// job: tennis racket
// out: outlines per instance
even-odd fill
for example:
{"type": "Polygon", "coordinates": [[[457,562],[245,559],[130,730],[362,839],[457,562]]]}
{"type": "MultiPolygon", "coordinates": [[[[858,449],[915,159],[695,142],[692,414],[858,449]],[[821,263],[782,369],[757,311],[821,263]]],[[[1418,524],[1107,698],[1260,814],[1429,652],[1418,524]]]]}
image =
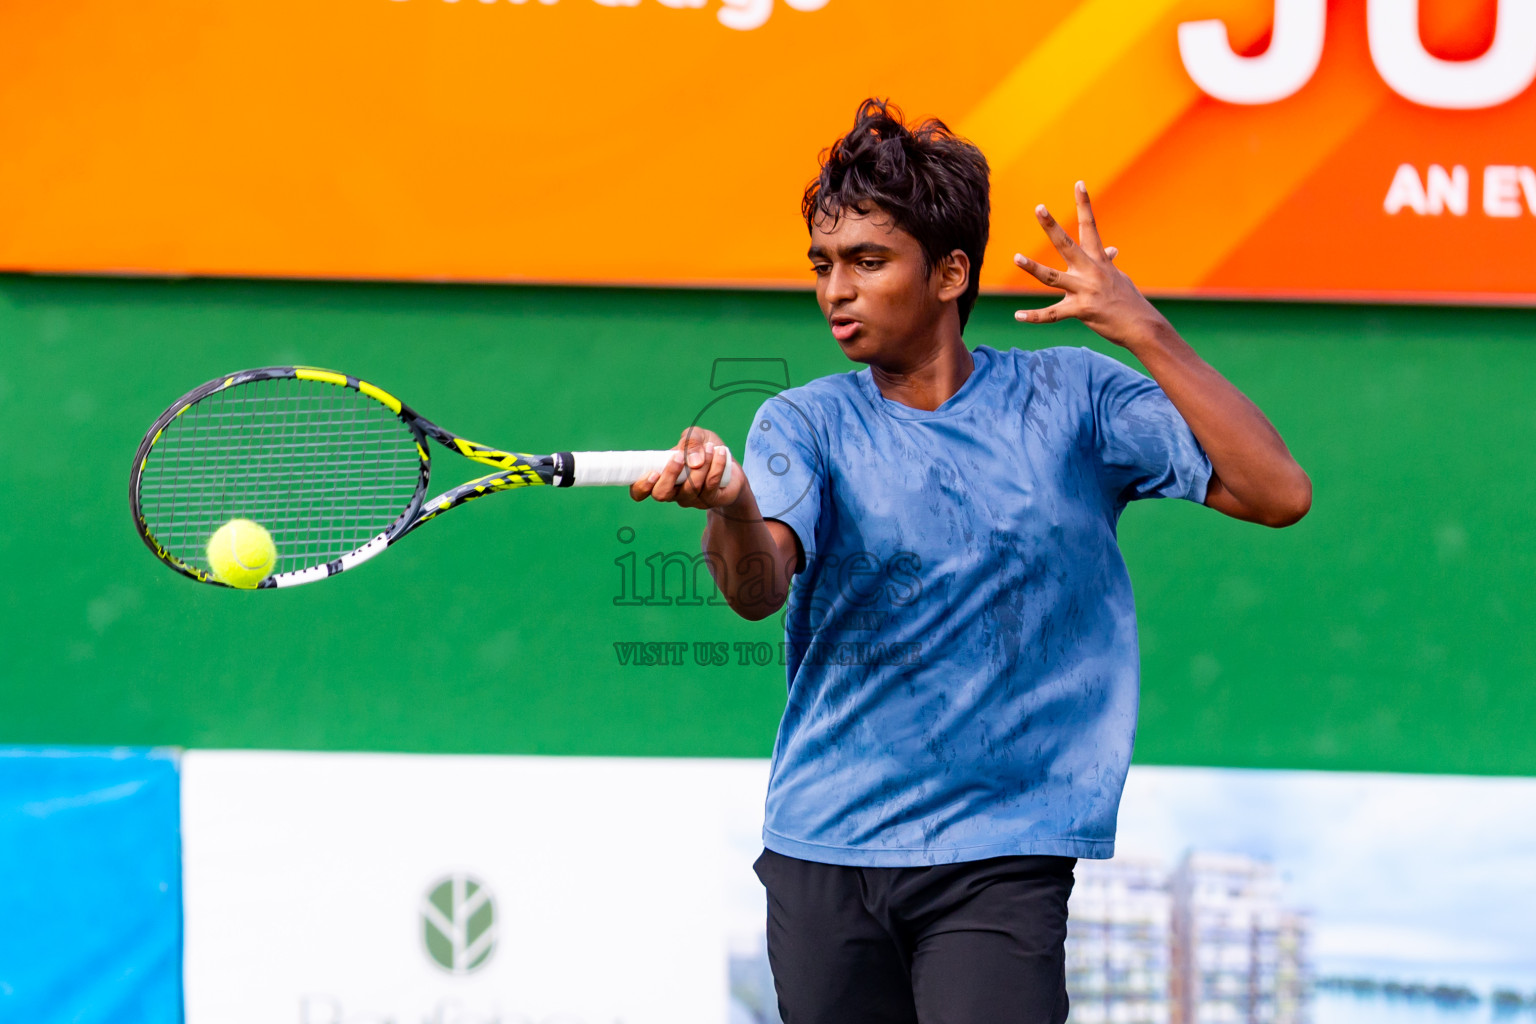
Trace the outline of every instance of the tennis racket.
{"type": "MultiPolygon", "coordinates": [[[[140,444],[131,467],[130,498],[135,526],[147,546],[163,563],[195,581],[224,587],[208,563],[205,547],[217,528],[234,518],[252,519],[271,534],[279,556],[273,572],[258,584],[258,589],[292,586],[329,578],[366,562],[426,522],[451,509],[491,493],[530,486],[625,486],[668,465],[672,450],[577,452],[532,455],[505,451],[469,441],[435,425],[381,388],[338,372],[306,367],[272,367],[243,371],[217,378],[184,395],[156,419],[140,444]],[[428,441],[496,470],[427,500],[431,466],[428,441]]],[[[730,481],[732,466],[728,463],[721,486],[730,481]]]]}

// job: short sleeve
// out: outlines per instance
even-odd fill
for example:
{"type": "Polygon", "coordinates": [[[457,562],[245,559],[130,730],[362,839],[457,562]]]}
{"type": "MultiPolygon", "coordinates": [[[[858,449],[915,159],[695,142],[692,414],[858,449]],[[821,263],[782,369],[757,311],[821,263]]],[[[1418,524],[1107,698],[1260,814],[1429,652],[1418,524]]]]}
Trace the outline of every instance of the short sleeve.
{"type": "Polygon", "coordinates": [[[1155,381],[1107,356],[1083,348],[1086,361],[1094,445],[1107,495],[1122,504],[1135,499],[1173,497],[1203,503],[1212,470],[1207,456],[1180,413],[1155,381]]]}
{"type": "Polygon", "coordinates": [[[757,411],[750,430],[742,463],[763,517],[782,521],[796,532],[807,559],[817,548],[815,535],[826,475],[825,462],[815,427],[806,408],[794,400],[792,391],[769,398],[757,411]]]}

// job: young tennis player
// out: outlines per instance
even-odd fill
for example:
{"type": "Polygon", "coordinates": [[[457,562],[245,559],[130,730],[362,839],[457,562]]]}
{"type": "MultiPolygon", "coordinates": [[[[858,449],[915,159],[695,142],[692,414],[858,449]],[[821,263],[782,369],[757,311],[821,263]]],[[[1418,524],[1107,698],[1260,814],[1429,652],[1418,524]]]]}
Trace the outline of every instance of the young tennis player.
{"type": "Polygon", "coordinates": [[[1083,347],[1000,351],[963,344],[988,234],[989,172],[982,153],[934,120],[909,129],[896,109],[873,99],[860,106],[854,128],[831,148],[803,200],[819,303],[838,346],[863,369],[814,381],[766,402],[756,416],[740,471],[719,487],[728,456],[717,436],[696,429],[685,434],[671,468],[634,484],[631,495],[710,509],[702,539],[723,594],[741,616],[758,620],[786,607],[788,701],[774,750],[759,875],[768,892],[768,951],[786,1024],[1061,1024],[1067,1017],[1063,948],[1075,857],[1109,858],[1136,725],[1139,671],[1132,589],[1116,540],[1116,521],[1132,499],[1176,496],[1270,527],[1295,523],[1310,507],[1310,482],[1259,409],[1195,353],[1117,267],[1101,241],[1085,187],[1077,185],[1078,242],[1041,207],[1039,221],[1067,266],[1059,271],[1016,256],[1018,265],[1065,296],[1052,307],[1015,314],[1028,324],[1075,318],[1137,357],[1152,379],[1083,347]]]}

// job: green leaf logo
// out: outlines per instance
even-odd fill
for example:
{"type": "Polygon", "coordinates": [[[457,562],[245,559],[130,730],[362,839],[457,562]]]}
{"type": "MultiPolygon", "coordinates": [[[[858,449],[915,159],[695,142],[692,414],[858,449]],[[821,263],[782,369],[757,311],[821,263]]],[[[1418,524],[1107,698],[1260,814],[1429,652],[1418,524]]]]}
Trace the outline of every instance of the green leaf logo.
{"type": "Polygon", "coordinates": [[[484,966],[489,960],[494,949],[496,936],[495,907],[489,891],[480,881],[466,874],[456,873],[438,882],[424,898],[421,909],[425,948],[430,959],[441,968],[457,975],[469,974],[484,966]]]}

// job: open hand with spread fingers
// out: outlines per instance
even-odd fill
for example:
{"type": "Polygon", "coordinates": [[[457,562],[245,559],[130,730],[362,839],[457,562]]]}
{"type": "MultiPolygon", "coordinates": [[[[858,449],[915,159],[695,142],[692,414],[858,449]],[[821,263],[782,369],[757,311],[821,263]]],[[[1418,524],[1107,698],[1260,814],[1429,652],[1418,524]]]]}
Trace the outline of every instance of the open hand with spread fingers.
{"type": "Polygon", "coordinates": [[[1128,347],[1138,337],[1167,326],[1167,321],[1139,291],[1129,277],[1114,265],[1117,249],[1103,246],[1085,184],[1079,181],[1074,187],[1081,240],[1075,242],[1042,204],[1035,213],[1049,240],[1068,265],[1065,271],[1049,267],[1018,253],[1015,263],[1043,284],[1066,293],[1060,301],[1040,309],[1016,311],[1015,319],[1027,323],[1052,323],[1075,318],[1110,341],[1128,347]]]}

